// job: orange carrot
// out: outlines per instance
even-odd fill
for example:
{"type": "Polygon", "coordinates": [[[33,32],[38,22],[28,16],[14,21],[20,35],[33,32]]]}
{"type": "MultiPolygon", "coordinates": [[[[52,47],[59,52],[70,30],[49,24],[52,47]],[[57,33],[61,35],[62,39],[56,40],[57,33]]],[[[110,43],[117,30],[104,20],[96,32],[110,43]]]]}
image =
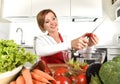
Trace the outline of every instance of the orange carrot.
{"type": "Polygon", "coordinates": [[[11,81],[10,84],[16,84],[16,81],[11,81]]]}
{"type": "Polygon", "coordinates": [[[48,80],[55,80],[53,77],[46,73],[38,69],[33,69],[33,73],[34,72],[43,77],[47,79],[48,80]]]}
{"type": "Polygon", "coordinates": [[[25,81],[25,84],[33,84],[31,74],[29,69],[25,68],[22,70],[22,74],[25,81]]]}
{"type": "Polygon", "coordinates": [[[45,84],[47,83],[43,83],[34,79],[33,80],[33,84],[45,84]]]}
{"type": "Polygon", "coordinates": [[[31,72],[31,74],[32,78],[38,81],[45,83],[50,83],[48,80],[34,72],[31,72]]]}
{"type": "Polygon", "coordinates": [[[25,84],[25,80],[21,74],[19,77],[18,75],[18,78],[16,80],[16,84],[25,84]]]}

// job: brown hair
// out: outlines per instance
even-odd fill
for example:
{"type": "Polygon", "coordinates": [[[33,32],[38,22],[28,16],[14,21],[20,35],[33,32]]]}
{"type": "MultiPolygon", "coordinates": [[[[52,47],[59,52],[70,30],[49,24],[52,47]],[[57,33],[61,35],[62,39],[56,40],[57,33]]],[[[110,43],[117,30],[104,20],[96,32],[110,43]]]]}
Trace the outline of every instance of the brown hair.
{"type": "Polygon", "coordinates": [[[50,9],[45,9],[41,11],[37,14],[37,21],[38,25],[42,32],[46,32],[46,30],[44,28],[45,16],[50,12],[52,12],[53,13],[55,17],[57,17],[55,13],[50,9]]]}

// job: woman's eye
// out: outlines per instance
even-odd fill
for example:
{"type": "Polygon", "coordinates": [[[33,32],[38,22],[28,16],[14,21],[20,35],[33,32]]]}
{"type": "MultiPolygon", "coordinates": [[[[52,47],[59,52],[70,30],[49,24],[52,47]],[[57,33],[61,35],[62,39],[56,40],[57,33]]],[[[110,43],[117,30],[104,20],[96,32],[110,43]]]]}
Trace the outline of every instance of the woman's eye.
{"type": "Polygon", "coordinates": [[[49,23],[49,21],[45,21],[45,23],[49,23]]]}
{"type": "Polygon", "coordinates": [[[54,16],[53,20],[57,19],[55,18],[54,16]]]}

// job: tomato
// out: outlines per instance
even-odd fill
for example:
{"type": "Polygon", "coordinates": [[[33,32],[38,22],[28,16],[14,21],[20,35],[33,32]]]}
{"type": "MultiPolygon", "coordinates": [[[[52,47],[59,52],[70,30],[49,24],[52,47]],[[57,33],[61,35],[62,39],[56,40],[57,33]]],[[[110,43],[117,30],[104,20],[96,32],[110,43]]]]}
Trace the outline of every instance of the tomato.
{"type": "Polygon", "coordinates": [[[60,76],[56,76],[55,78],[56,82],[54,81],[52,81],[52,84],[72,84],[72,82],[68,77],[61,75],[60,76]]]}
{"type": "Polygon", "coordinates": [[[88,37],[92,37],[94,35],[91,33],[87,33],[86,36],[88,37]]]}
{"type": "Polygon", "coordinates": [[[87,64],[83,66],[80,66],[82,70],[83,68],[83,71],[86,71],[88,68],[88,64],[87,64]]]}
{"type": "Polygon", "coordinates": [[[73,82],[71,83],[76,84],[78,81],[78,79],[76,75],[72,75],[68,78],[73,82]]]}
{"type": "Polygon", "coordinates": [[[77,76],[78,80],[77,84],[87,84],[87,79],[85,73],[81,73],[77,76]]]}
{"type": "Polygon", "coordinates": [[[62,67],[64,68],[60,67],[62,68],[58,68],[54,73],[54,77],[62,75],[65,75],[66,72],[67,74],[68,70],[69,69],[62,67]]]}

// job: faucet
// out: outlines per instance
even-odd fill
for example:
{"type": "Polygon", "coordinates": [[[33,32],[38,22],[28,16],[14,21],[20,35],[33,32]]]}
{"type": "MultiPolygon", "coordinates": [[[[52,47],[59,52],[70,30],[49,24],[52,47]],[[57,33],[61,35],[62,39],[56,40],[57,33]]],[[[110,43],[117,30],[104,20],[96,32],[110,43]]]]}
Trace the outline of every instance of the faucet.
{"type": "Polygon", "coordinates": [[[20,29],[21,33],[21,45],[26,43],[23,41],[23,32],[22,28],[18,27],[20,28],[17,28],[16,32],[18,32],[20,29]]]}

